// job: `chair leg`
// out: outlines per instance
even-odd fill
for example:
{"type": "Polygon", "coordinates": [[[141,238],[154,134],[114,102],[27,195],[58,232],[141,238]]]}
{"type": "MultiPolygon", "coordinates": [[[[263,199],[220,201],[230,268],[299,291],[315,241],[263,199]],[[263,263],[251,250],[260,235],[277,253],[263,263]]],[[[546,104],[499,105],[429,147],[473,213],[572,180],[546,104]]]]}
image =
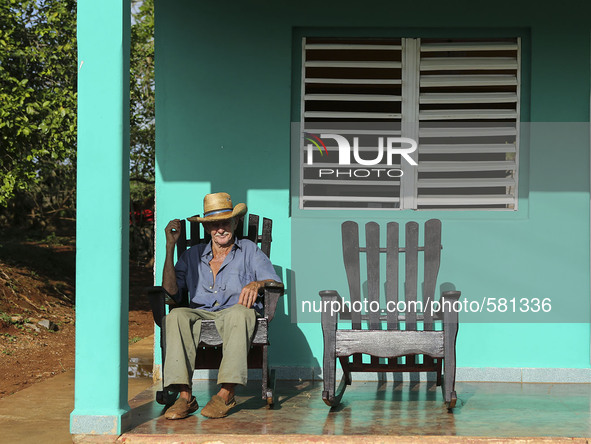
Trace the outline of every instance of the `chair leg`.
{"type": "MultiPolygon", "coordinates": [[[[169,406],[175,403],[179,395],[179,392],[175,391],[164,390],[164,387],[162,386],[162,390],[156,391],[156,402],[162,405],[169,406]]],[[[162,385],[164,384],[164,365],[166,352],[165,329],[165,324],[162,320],[161,335],[161,339],[160,343],[161,347],[161,377],[162,385]]]]}
{"type": "Polygon", "coordinates": [[[275,388],[276,382],[276,374],[275,369],[271,369],[269,372],[269,378],[268,385],[269,395],[267,398],[267,404],[268,408],[273,408],[276,400],[276,392],[275,388]]]}
{"type": "Polygon", "coordinates": [[[324,342],[323,365],[323,389],[322,396],[325,404],[332,407],[337,406],[339,401],[335,397],[336,373],[336,332],[337,324],[335,316],[325,312],[322,315],[322,326],[324,342]]]}
{"type": "Polygon", "coordinates": [[[322,393],[323,400],[325,404],[331,407],[335,407],[339,405],[347,386],[351,384],[351,374],[344,371],[341,380],[337,389],[335,391],[336,381],[336,359],[328,360],[326,358],[326,352],[325,354],[323,373],[323,383],[324,389],[322,393]]]}
{"type": "Polygon", "coordinates": [[[456,357],[455,348],[458,329],[458,323],[449,323],[444,325],[444,369],[443,386],[442,386],[445,403],[447,404],[448,409],[452,409],[456,406],[457,396],[455,390],[456,364],[456,357]]]}
{"type": "Polygon", "coordinates": [[[262,399],[266,401],[268,407],[272,407],[275,402],[274,396],[275,388],[275,371],[271,370],[269,373],[268,358],[268,346],[264,344],[262,352],[262,399]]]}
{"type": "Polygon", "coordinates": [[[347,371],[346,366],[343,370],[343,376],[338,387],[335,391],[336,381],[336,324],[334,329],[330,329],[324,330],[324,346],[323,369],[323,390],[322,395],[324,403],[331,407],[335,407],[339,405],[343,395],[347,386],[351,384],[351,374],[347,371]]]}
{"type": "Polygon", "coordinates": [[[329,406],[334,406],[335,396],[336,372],[336,360],[333,352],[329,349],[330,345],[325,342],[325,346],[323,364],[323,389],[322,396],[325,403],[329,406]]]}
{"type": "Polygon", "coordinates": [[[173,391],[168,391],[162,390],[156,392],[156,399],[157,403],[162,404],[160,405],[170,406],[174,404],[178,398],[179,394],[179,392],[173,391]]]}
{"type": "Polygon", "coordinates": [[[352,383],[352,379],[351,372],[349,369],[349,357],[339,357],[339,361],[341,365],[341,367],[343,371],[343,378],[345,382],[346,385],[351,385],[352,383]]]}
{"type": "Polygon", "coordinates": [[[437,386],[441,386],[442,384],[442,358],[437,358],[437,377],[436,384],[437,386]]]}

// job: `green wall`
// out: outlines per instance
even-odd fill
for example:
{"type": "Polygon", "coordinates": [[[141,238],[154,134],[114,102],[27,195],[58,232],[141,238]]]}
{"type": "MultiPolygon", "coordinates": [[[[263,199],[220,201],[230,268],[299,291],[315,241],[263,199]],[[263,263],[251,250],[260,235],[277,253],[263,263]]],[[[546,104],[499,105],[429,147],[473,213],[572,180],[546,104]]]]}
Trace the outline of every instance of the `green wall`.
{"type": "Polygon", "coordinates": [[[322,337],[319,322],[298,312],[302,300],[317,300],[320,289],[333,288],[344,291],[346,287],[340,249],[340,222],[349,219],[359,221],[426,220],[435,216],[443,221],[443,259],[439,282],[453,284],[470,300],[480,300],[484,297],[553,298],[552,314],[519,318],[520,323],[483,322],[477,317],[463,317],[458,340],[458,365],[468,367],[554,367],[589,368],[589,161],[590,7],[566,1],[549,13],[536,2],[501,1],[475,10],[473,1],[402,3],[382,1],[297,2],[228,1],[221,3],[180,0],[172,2],[156,1],[157,167],[157,281],[162,267],[164,242],[163,229],[169,219],[201,213],[203,195],[211,191],[228,191],[236,202],[246,202],[253,212],[274,218],[272,261],[281,269],[290,289],[273,325],[272,363],[287,366],[318,366],[322,356],[322,337]],[[414,211],[347,212],[298,211],[296,194],[291,189],[290,125],[297,110],[299,94],[297,48],[301,34],[344,35],[352,33],[366,34],[427,36],[519,35],[523,37],[524,87],[522,99],[525,131],[520,154],[520,195],[518,212],[414,211]]]}

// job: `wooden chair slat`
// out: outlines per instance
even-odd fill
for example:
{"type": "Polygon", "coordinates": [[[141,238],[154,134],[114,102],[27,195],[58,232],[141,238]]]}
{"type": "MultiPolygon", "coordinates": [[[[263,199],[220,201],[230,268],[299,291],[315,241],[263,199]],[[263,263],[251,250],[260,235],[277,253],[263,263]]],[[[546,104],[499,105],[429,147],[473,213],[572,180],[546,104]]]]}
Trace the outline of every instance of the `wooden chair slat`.
{"type": "Polygon", "coordinates": [[[182,255],[187,248],[186,220],[181,220],[180,223],[180,235],[176,244],[177,254],[177,260],[182,255]]]}
{"type": "Polygon", "coordinates": [[[241,239],[245,238],[244,231],[244,215],[238,217],[235,233],[236,238],[241,239]]]}
{"type": "Polygon", "coordinates": [[[252,241],[252,242],[257,243],[258,232],[259,222],[259,216],[253,214],[249,214],[248,223],[247,234],[247,238],[252,241]]]}
{"type": "Polygon", "coordinates": [[[396,304],[398,303],[399,269],[399,224],[395,222],[391,222],[387,224],[387,241],[386,264],[386,304],[390,303],[390,309],[387,314],[387,330],[399,330],[398,313],[396,309],[396,304]]]}
{"type": "Polygon", "coordinates": [[[198,222],[190,222],[190,245],[193,246],[198,244],[202,242],[200,231],[202,225],[198,222]]]}
{"type": "MultiPolygon", "coordinates": [[[[357,306],[361,302],[360,293],[360,268],[359,245],[359,238],[358,223],[351,221],[347,221],[342,224],[343,254],[344,261],[349,287],[350,300],[352,305],[357,302],[357,306]]],[[[361,329],[361,314],[359,310],[351,310],[352,326],[353,329],[361,329]]]]}
{"type": "Polygon", "coordinates": [[[440,264],[441,244],[441,221],[434,219],[426,221],[425,228],[424,274],[423,296],[424,312],[424,330],[434,330],[433,318],[431,314],[431,305],[435,296],[436,282],[440,264]]]}
{"type": "MultiPolygon", "coordinates": [[[[412,306],[417,300],[418,259],[418,223],[409,221],[406,225],[405,247],[406,251],[405,264],[405,299],[407,307],[412,306]]],[[[417,314],[415,309],[408,310],[407,308],[405,330],[410,330],[415,331],[417,328],[417,314]]]]}
{"type": "MultiPolygon", "coordinates": [[[[181,256],[187,249],[187,237],[186,220],[180,220],[180,234],[176,244],[177,261],[181,256]]],[[[180,306],[188,306],[189,300],[189,294],[187,290],[179,291],[180,299],[180,306]]]]}
{"type": "Polygon", "coordinates": [[[366,239],[366,251],[368,295],[369,321],[369,329],[377,330],[381,327],[379,310],[372,310],[373,307],[379,307],[380,297],[379,293],[380,279],[380,268],[379,264],[380,260],[379,244],[380,228],[378,224],[374,222],[370,222],[365,225],[366,239]]]}
{"type": "Polygon", "coordinates": [[[260,242],[260,247],[263,252],[270,258],[270,251],[272,239],[272,220],[267,218],[263,218],[262,231],[262,238],[260,242]]]}

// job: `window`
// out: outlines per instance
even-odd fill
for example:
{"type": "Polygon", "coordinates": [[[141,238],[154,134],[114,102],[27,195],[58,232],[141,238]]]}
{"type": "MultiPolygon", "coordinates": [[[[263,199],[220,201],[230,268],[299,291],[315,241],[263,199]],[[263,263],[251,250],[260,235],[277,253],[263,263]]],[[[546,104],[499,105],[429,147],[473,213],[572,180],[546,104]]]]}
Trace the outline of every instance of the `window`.
{"type": "Polygon", "coordinates": [[[300,209],[517,209],[517,192],[520,92],[520,39],[470,40],[448,39],[344,39],[306,38],[303,42],[300,148],[300,209]]]}

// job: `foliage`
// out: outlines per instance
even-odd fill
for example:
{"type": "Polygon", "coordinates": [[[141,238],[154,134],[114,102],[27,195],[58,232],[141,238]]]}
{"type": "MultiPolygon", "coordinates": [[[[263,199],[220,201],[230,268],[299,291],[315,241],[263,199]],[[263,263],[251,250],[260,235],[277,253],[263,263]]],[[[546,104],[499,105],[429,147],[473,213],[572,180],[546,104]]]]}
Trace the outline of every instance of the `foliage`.
{"type": "MultiPolygon", "coordinates": [[[[77,100],[76,85],[77,63],[76,40],[76,0],[5,0],[0,3],[0,226],[31,227],[53,230],[65,221],[73,222],[75,217],[76,154],[76,126],[77,100]]],[[[135,210],[153,208],[154,188],[154,135],[155,131],[154,66],[154,0],[132,0],[132,16],[130,70],[131,207],[135,210]]]]}
{"type": "Polygon", "coordinates": [[[134,0],[132,5],[131,49],[130,62],[130,197],[133,216],[131,220],[130,233],[130,256],[134,259],[148,261],[153,256],[154,236],[153,230],[154,226],[153,218],[146,218],[144,210],[154,210],[154,184],[155,132],[155,95],[154,72],[154,0],[134,0]]]}
{"type": "Polygon", "coordinates": [[[13,206],[8,209],[36,207],[37,217],[46,210],[54,214],[74,207],[76,135],[76,0],[11,0],[0,3],[0,207],[13,206]]]}
{"type": "MultiPolygon", "coordinates": [[[[131,33],[130,78],[130,122],[131,168],[130,175],[132,182],[132,199],[137,198],[133,194],[133,181],[153,185],[154,181],[155,111],[154,66],[154,0],[138,0],[132,2],[133,15],[131,33]]],[[[147,188],[139,188],[145,193],[147,188]]]]}

